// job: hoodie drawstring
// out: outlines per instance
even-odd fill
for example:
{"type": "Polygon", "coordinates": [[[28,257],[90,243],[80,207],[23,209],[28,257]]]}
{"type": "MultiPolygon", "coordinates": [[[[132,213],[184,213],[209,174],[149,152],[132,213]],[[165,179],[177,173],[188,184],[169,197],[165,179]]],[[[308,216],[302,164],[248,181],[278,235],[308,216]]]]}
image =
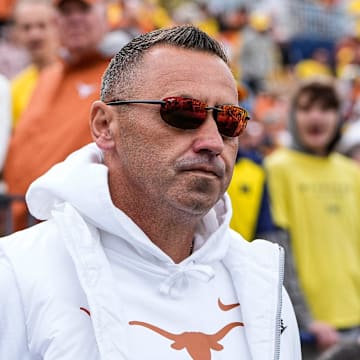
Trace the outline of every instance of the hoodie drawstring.
{"type": "Polygon", "coordinates": [[[188,285],[188,280],[187,276],[190,276],[201,281],[206,282],[210,281],[215,275],[215,273],[212,267],[208,265],[202,265],[193,263],[195,262],[191,262],[185,265],[176,265],[175,270],[171,275],[167,277],[165,281],[161,284],[159,289],[161,294],[172,297],[176,298],[180,297],[182,290],[186,289],[188,285]]]}

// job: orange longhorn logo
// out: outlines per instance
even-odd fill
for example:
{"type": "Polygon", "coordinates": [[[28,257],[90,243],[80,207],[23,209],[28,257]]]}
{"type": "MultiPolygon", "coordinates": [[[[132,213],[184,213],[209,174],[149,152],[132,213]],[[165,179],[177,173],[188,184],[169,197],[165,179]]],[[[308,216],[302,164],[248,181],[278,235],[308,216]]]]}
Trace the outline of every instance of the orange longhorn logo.
{"type": "Polygon", "coordinates": [[[214,334],[210,335],[198,332],[186,332],[179,334],[173,334],[148,323],[137,321],[130,321],[129,324],[142,326],[151,330],[161,335],[170,340],[174,341],[171,345],[172,349],[181,350],[185,348],[193,360],[211,360],[211,349],[218,351],[222,350],[223,346],[218,342],[221,340],[234,328],[240,326],[244,326],[243,322],[234,322],[227,325],[214,334]]]}

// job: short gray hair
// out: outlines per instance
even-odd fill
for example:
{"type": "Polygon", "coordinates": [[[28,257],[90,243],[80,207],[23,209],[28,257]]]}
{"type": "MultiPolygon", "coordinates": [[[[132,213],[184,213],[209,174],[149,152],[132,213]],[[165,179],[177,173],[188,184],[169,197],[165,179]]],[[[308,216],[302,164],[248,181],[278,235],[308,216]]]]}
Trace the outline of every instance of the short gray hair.
{"type": "Polygon", "coordinates": [[[134,70],[140,63],[147,51],[157,45],[163,45],[205,52],[217,56],[229,65],[228,58],[220,43],[201,30],[192,25],[181,25],[170,28],[156,30],[137,36],[121,49],[112,59],[102,78],[101,97],[101,101],[110,101],[118,99],[123,94],[131,89],[131,84],[134,77],[134,70]]]}

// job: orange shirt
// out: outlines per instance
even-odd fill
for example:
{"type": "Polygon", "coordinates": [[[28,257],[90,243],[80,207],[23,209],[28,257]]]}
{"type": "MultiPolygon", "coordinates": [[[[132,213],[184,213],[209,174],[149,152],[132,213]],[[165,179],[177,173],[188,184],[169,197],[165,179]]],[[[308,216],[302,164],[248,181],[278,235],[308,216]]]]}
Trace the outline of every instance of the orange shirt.
{"type": "MultiPolygon", "coordinates": [[[[66,158],[71,152],[92,141],[89,125],[89,115],[92,102],[99,99],[101,80],[102,75],[108,64],[109,60],[98,57],[76,66],[70,66],[59,62],[42,71],[28,107],[22,116],[10,142],[9,148],[4,170],[4,178],[10,194],[24,195],[31,182],[47,171],[50,167],[66,158]]],[[[26,209],[23,204],[15,203],[14,208],[14,215],[15,229],[19,230],[26,226],[26,209]]]]}
{"type": "Polygon", "coordinates": [[[0,20],[6,20],[10,19],[12,13],[13,7],[15,3],[15,0],[0,0],[0,20]]]}

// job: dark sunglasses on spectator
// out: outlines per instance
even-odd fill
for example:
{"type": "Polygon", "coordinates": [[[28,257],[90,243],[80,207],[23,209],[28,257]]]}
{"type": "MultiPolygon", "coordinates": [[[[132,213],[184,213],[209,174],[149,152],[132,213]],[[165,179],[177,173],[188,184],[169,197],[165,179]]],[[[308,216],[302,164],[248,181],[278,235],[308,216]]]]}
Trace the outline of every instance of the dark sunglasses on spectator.
{"type": "Polygon", "coordinates": [[[180,97],[168,97],[161,100],[116,100],[105,103],[110,106],[133,104],[160,104],[160,115],[164,122],[176,128],[188,130],[189,129],[195,129],[199,127],[205,122],[208,111],[212,110],[214,119],[217,125],[218,130],[220,134],[229,137],[236,137],[240,135],[246,127],[247,123],[250,118],[247,111],[239,106],[231,105],[218,105],[211,107],[197,99],[180,97]]]}

